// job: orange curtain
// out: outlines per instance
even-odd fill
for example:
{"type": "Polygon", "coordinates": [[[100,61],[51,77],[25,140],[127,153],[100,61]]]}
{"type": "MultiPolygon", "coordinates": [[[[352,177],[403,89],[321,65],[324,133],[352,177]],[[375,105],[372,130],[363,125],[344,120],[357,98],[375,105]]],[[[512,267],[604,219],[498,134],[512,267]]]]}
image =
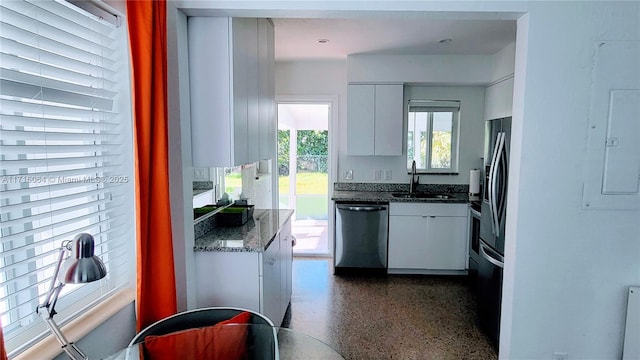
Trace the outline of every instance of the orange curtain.
{"type": "Polygon", "coordinates": [[[176,313],[177,308],[170,211],[168,159],[167,78],[166,0],[148,1],[128,0],[127,9],[133,79],[134,134],[136,156],[137,234],[137,326],[139,330],[160,319],[176,313]]]}
{"type": "Polygon", "coordinates": [[[0,360],[7,360],[7,356],[4,340],[1,321],[0,323],[0,360]]]}

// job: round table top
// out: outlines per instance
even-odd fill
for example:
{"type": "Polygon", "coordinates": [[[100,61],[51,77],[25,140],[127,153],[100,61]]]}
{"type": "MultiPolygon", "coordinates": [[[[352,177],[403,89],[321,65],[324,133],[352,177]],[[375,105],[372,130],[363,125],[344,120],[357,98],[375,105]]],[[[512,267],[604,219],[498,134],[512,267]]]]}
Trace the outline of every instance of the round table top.
{"type": "MultiPolygon", "coordinates": [[[[244,345],[240,346],[244,355],[237,358],[267,360],[271,359],[292,360],[304,359],[309,360],[345,360],[342,356],[327,344],[322,341],[307,334],[287,328],[274,327],[260,324],[226,324],[218,327],[214,335],[204,332],[206,328],[198,330],[200,338],[186,340],[182,338],[171,342],[168,349],[166,343],[160,347],[162,358],[191,359],[196,360],[222,358],[231,358],[229,354],[221,355],[221,351],[228,351],[231,339],[239,334],[246,334],[244,345]],[[212,339],[223,339],[218,341],[212,339]]],[[[104,359],[107,360],[141,360],[143,351],[145,352],[144,360],[154,360],[154,355],[148,351],[156,346],[159,338],[154,339],[147,336],[145,341],[125,348],[104,359]]],[[[184,330],[173,334],[183,334],[189,330],[184,330]]]]}

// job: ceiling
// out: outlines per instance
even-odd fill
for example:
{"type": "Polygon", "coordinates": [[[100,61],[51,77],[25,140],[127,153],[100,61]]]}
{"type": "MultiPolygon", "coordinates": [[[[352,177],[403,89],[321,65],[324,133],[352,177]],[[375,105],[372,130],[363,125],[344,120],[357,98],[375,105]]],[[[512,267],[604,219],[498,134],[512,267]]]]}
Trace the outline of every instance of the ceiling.
{"type": "Polygon", "coordinates": [[[329,117],[330,108],[329,104],[310,104],[288,103],[278,103],[278,127],[284,129],[320,130],[327,130],[329,117]]]}
{"type": "Polygon", "coordinates": [[[316,59],[345,59],[347,55],[354,54],[423,55],[483,55],[494,54],[516,39],[516,22],[512,20],[448,20],[421,18],[399,18],[365,18],[347,19],[343,18],[321,19],[299,19],[279,18],[273,19],[275,31],[275,56],[277,61],[309,60],[316,59]],[[328,43],[320,44],[319,39],[328,39],[328,43]],[[444,39],[452,39],[447,43],[440,43],[444,39]]]}

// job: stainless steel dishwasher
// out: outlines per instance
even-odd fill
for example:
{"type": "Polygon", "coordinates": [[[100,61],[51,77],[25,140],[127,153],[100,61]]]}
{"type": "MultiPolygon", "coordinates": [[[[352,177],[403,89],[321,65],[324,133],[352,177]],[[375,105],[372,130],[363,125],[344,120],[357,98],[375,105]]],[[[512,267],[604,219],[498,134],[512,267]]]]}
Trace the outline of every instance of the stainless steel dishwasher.
{"type": "Polygon", "coordinates": [[[386,273],[387,263],[388,235],[388,204],[384,203],[336,203],[335,220],[335,244],[334,273],[339,273],[343,270],[372,270],[386,273]]]}

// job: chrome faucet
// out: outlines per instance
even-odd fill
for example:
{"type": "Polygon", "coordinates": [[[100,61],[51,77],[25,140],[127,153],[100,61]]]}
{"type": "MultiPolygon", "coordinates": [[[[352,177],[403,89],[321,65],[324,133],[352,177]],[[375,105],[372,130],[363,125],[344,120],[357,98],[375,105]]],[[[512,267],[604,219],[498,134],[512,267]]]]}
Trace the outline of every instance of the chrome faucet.
{"type": "Polygon", "coordinates": [[[411,175],[410,184],[410,188],[409,192],[411,193],[415,193],[416,191],[417,186],[419,183],[419,176],[416,175],[416,163],[414,159],[412,163],[411,175]]]}

